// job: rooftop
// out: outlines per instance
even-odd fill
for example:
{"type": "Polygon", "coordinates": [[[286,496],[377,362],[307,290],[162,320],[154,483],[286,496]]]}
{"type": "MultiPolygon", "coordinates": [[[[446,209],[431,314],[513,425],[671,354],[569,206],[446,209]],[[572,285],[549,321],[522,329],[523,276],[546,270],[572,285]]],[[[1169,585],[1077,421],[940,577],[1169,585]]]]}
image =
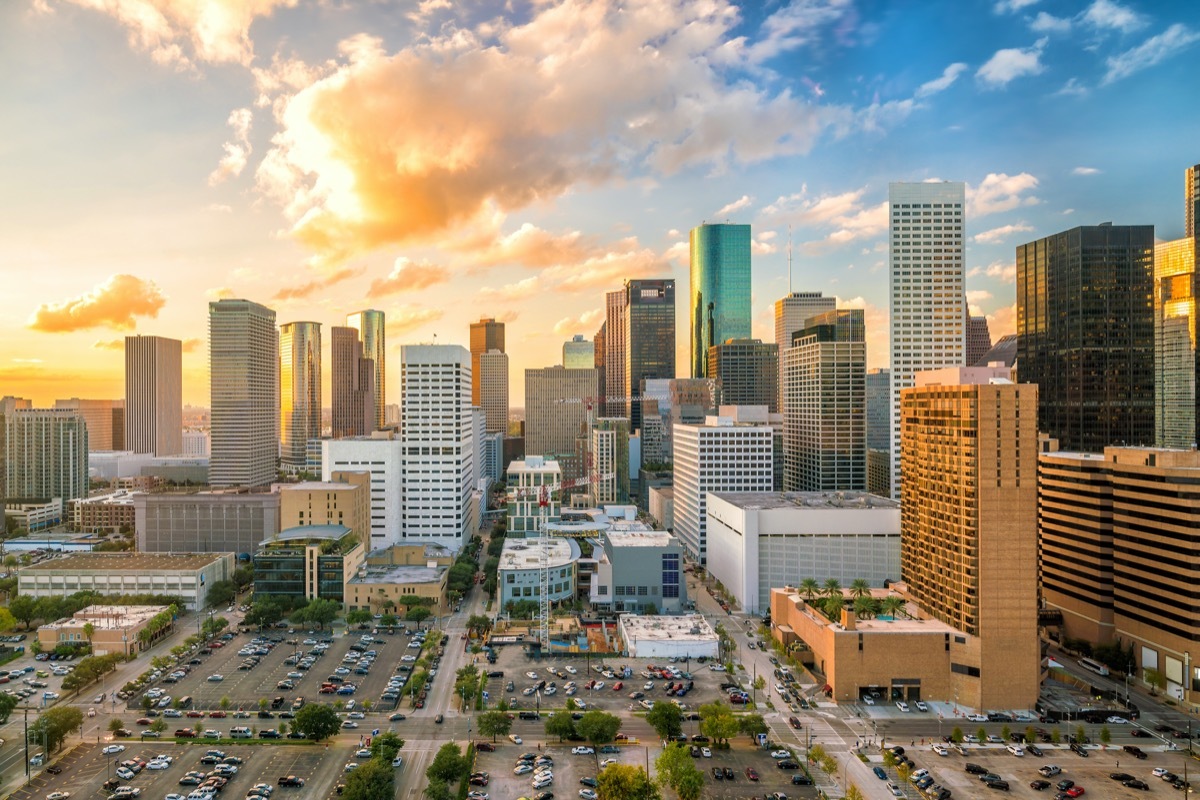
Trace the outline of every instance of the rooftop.
{"type": "MultiPolygon", "coordinates": [[[[914,603],[908,602],[903,612],[905,616],[882,616],[870,619],[859,618],[855,619],[855,632],[906,633],[923,633],[932,634],[963,633],[956,628],[939,620],[930,618],[916,618],[918,610],[914,603]]],[[[811,619],[823,625],[843,630],[841,624],[830,621],[825,615],[808,605],[801,594],[793,588],[789,588],[771,590],[785,592],[792,603],[811,619]]],[[[871,596],[876,599],[899,594],[886,589],[871,589],[871,596]]],[[[843,589],[843,595],[849,601],[850,595],[849,590],[843,589]]]]}
{"type": "Polygon", "coordinates": [[[291,541],[318,540],[339,541],[351,532],[350,528],[344,525],[327,524],[323,525],[294,526],[283,530],[275,536],[260,543],[260,547],[271,544],[291,541]]]}
{"type": "Polygon", "coordinates": [[[91,623],[96,630],[120,630],[135,627],[148,621],[161,612],[167,610],[168,606],[128,606],[94,605],[83,609],[70,618],[65,618],[40,626],[51,630],[82,627],[85,623],[91,623]]]}
{"type": "Polygon", "coordinates": [[[280,491],[335,491],[354,490],[358,486],[346,482],[328,481],[304,481],[293,484],[278,484],[280,491]]]}
{"type": "Polygon", "coordinates": [[[218,553],[172,554],[124,553],[77,553],[56,558],[24,568],[20,572],[51,572],[114,571],[125,572],[174,571],[192,571],[201,569],[230,554],[218,553]]]}
{"type": "Polygon", "coordinates": [[[641,523],[615,523],[607,535],[609,542],[615,547],[666,547],[672,544],[673,538],[670,533],[651,529],[641,523]]]}
{"type": "Polygon", "coordinates": [[[627,637],[635,640],[669,639],[675,641],[685,641],[708,642],[716,639],[717,635],[706,619],[700,614],[677,616],[622,614],[619,619],[627,637]]]}
{"type": "Polygon", "coordinates": [[[78,502],[87,504],[106,505],[132,505],[134,501],[134,492],[122,489],[110,493],[78,499],[78,502]]]}
{"type": "Polygon", "coordinates": [[[846,509],[900,509],[900,502],[866,492],[852,491],[842,492],[713,492],[715,496],[739,508],[748,509],[807,508],[846,509]]]}
{"type": "MultiPolygon", "coordinates": [[[[504,548],[500,556],[499,570],[511,570],[536,569],[541,568],[541,540],[536,538],[516,539],[505,539],[504,548]]],[[[550,568],[561,567],[578,560],[581,555],[581,549],[573,539],[552,538],[547,540],[548,554],[548,564],[550,568]]]]}
{"type": "Polygon", "coordinates": [[[448,570],[445,566],[430,567],[424,566],[388,566],[384,567],[364,567],[348,582],[355,584],[393,584],[397,585],[410,584],[438,583],[448,570]]]}

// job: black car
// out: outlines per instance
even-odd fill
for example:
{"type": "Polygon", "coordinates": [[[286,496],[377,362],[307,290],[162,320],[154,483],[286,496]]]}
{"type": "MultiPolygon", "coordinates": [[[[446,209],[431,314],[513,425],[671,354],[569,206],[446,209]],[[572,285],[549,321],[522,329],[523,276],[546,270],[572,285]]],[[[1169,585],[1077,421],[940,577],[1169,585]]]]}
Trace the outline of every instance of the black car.
{"type": "Polygon", "coordinates": [[[1151,737],[1149,733],[1143,729],[1135,726],[1131,728],[1130,732],[1131,736],[1141,738],[1146,738],[1151,737]]]}
{"type": "Polygon", "coordinates": [[[1123,783],[1126,781],[1133,780],[1134,776],[1127,773],[1117,772],[1109,774],[1110,779],[1123,783]]]}
{"type": "Polygon", "coordinates": [[[293,787],[297,788],[305,786],[305,780],[292,775],[284,777],[281,777],[278,781],[278,785],[282,787],[293,787]]]}
{"type": "Polygon", "coordinates": [[[785,759],[777,762],[777,768],[784,770],[795,770],[799,768],[798,762],[785,759]]]}
{"type": "Polygon", "coordinates": [[[1087,750],[1081,744],[1073,743],[1069,746],[1071,750],[1081,757],[1085,758],[1089,757],[1087,750]]]}
{"type": "Polygon", "coordinates": [[[585,777],[580,779],[579,783],[582,785],[593,788],[597,787],[598,783],[597,779],[590,777],[585,777]]]}
{"type": "Polygon", "coordinates": [[[1033,744],[1027,744],[1025,749],[1028,753],[1037,757],[1042,757],[1044,754],[1042,750],[1037,745],[1033,744]]]}
{"type": "Polygon", "coordinates": [[[985,784],[988,788],[1005,791],[1009,791],[1009,784],[1006,780],[1000,779],[1001,780],[989,781],[985,784]]]}
{"type": "Polygon", "coordinates": [[[965,770],[968,774],[977,775],[983,775],[988,774],[989,770],[983,766],[972,763],[967,763],[965,766],[965,770]]]}
{"type": "Polygon", "coordinates": [[[725,780],[730,781],[735,780],[735,774],[732,768],[728,767],[723,768],[725,780]]]}
{"type": "Polygon", "coordinates": [[[1149,790],[1149,785],[1145,782],[1135,778],[1122,783],[1126,787],[1141,790],[1149,790]]]}
{"type": "Polygon", "coordinates": [[[724,780],[724,773],[722,767],[713,767],[711,771],[712,775],[715,780],[724,780]]]}
{"type": "Polygon", "coordinates": [[[980,776],[980,781],[987,783],[1003,780],[1001,776],[994,773],[988,772],[980,776]]]}
{"type": "Polygon", "coordinates": [[[1075,786],[1075,781],[1068,779],[1062,779],[1056,784],[1056,788],[1061,791],[1067,791],[1075,786]]]}
{"type": "Polygon", "coordinates": [[[1040,779],[1033,781],[1029,784],[1031,788],[1037,791],[1041,791],[1050,788],[1052,784],[1048,781],[1040,779]]]}
{"type": "Polygon", "coordinates": [[[1148,758],[1147,754],[1138,747],[1134,745],[1124,745],[1122,750],[1140,760],[1148,758]]]}
{"type": "Polygon", "coordinates": [[[56,765],[51,765],[46,767],[45,771],[52,774],[59,774],[63,771],[62,768],[56,765]]]}
{"type": "Polygon", "coordinates": [[[792,776],[791,781],[792,785],[799,785],[808,786],[813,785],[813,779],[806,774],[799,773],[792,776]]]}

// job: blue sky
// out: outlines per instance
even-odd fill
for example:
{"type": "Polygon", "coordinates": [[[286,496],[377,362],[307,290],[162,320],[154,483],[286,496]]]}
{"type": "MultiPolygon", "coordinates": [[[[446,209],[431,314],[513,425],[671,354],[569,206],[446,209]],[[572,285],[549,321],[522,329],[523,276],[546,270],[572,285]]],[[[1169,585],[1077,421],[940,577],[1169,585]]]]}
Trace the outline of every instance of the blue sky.
{"type": "MultiPolygon", "coordinates": [[[[1015,245],[1077,224],[1153,223],[1161,240],[1183,235],[1183,169],[1200,161],[1194,84],[1200,53],[1200,9],[1190,3],[1028,0],[983,3],[820,0],[769,3],[685,2],[454,4],[286,0],[216,0],[204,5],[166,0],[37,0],[0,6],[0,99],[10,123],[0,147],[0,256],[13,311],[0,322],[0,379],[6,390],[45,402],[64,396],[120,397],[122,389],[120,338],[133,330],[187,340],[185,398],[206,403],[206,300],[244,296],[277,308],[279,322],[304,319],[340,325],[346,313],[371,305],[389,313],[391,342],[467,342],[467,324],[483,314],[507,320],[514,406],[522,403],[523,369],[558,363],[561,341],[597,330],[604,295],[626,277],[674,277],[686,296],[687,230],[704,220],[750,222],[756,237],[753,286],[756,334],[771,338],[771,303],[787,290],[787,230],[794,240],[794,289],[819,290],[867,310],[871,364],[887,365],[886,195],[889,181],[960,180],[968,183],[968,291],[997,334],[1013,330],[1015,245]]],[[[678,309],[679,368],[687,365],[686,317],[678,309]]]]}

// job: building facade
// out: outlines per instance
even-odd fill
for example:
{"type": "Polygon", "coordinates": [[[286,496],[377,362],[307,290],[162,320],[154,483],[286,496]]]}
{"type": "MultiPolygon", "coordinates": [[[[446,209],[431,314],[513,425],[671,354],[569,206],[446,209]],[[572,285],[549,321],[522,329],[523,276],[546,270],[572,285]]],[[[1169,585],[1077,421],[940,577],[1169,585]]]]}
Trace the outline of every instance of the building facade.
{"type": "Polygon", "coordinates": [[[703,224],[690,231],[689,241],[690,257],[690,296],[689,301],[691,378],[710,377],[707,373],[709,347],[731,339],[749,339],[751,335],[751,225],[721,224],[703,224]]]}
{"type": "Polygon", "coordinates": [[[331,433],[334,438],[369,435],[376,427],[376,415],[374,383],[375,371],[373,360],[364,355],[363,345],[355,328],[336,326],[331,329],[331,433]]]}
{"type": "Polygon", "coordinates": [[[586,339],[583,335],[575,335],[571,340],[563,344],[562,361],[562,367],[569,369],[589,369],[595,367],[596,354],[595,349],[595,343],[586,339]]]}
{"type": "Polygon", "coordinates": [[[285,529],[271,539],[263,541],[254,554],[255,597],[274,597],[344,600],[346,585],[357,572],[365,557],[365,548],[361,539],[343,525],[307,525],[285,529]]]}
{"type": "Polygon", "coordinates": [[[497,573],[501,609],[507,611],[510,602],[519,601],[539,602],[543,561],[549,569],[549,598],[552,603],[574,600],[577,587],[577,571],[581,550],[579,544],[571,539],[558,538],[542,539],[529,538],[525,539],[506,538],[497,573]],[[546,552],[543,558],[543,544],[546,552]]]}
{"type": "Polygon", "coordinates": [[[333,472],[331,481],[306,481],[294,484],[284,484],[279,487],[280,503],[280,529],[312,525],[343,525],[365,542],[370,541],[370,473],[365,472],[333,472]]]}
{"type": "Polygon", "coordinates": [[[991,350],[992,342],[988,322],[986,316],[969,316],[967,321],[966,338],[966,354],[963,366],[975,366],[991,350]]]}
{"type": "Polygon", "coordinates": [[[591,505],[597,507],[609,503],[628,503],[630,494],[630,421],[623,418],[600,418],[592,425],[590,442],[587,491],[591,505]]]}
{"type": "MultiPolygon", "coordinates": [[[[552,487],[560,485],[563,479],[560,466],[557,461],[539,456],[527,456],[522,460],[514,460],[508,466],[506,476],[507,498],[507,531],[514,536],[536,536],[541,524],[542,512],[540,501],[543,487],[552,487]]],[[[545,493],[547,519],[556,519],[559,515],[561,493],[547,489],[545,493]]]]}
{"type": "Polygon", "coordinates": [[[132,532],[136,530],[136,519],[133,493],[127,490],[118,490],[108,494],[76,499],[69,504],[68,514],[73,530],[90,533],[115,533],[125,530],[132,532]]]}
{"type": "Polygon", "coordinates": [[[586,428],[589,411],[588,398],[595,398],[598,385],[598,372],[594,369],[566,369],[556,366],[539,369],[527,369],[525,373],[525,453],[541,455],[561,462],[566,478],[582,478],[582,465],[576,455],[576,440],[586,428]]]}
{"type": "Polygon", "coordinates": [[[362,345],[364,358],[370,359],[374,370],[373,385],[373,406],[375,410],[374,429],[382,429],[387,424],[386,415],[386,375],[386,318],[383,311],[368,309],[347,315],[346,325],[356,330],[362,345]]]}
{"type": "Polygon", "coordinates": [[[770,413],[779,413],[779,360],[778,345],[755,339],[734,339],[709,347],[707,373],[709,377],[720,381],[722,388],[722,403],[729,405],[743,405],[766,406],[770,413]]]}
{"type": "Polygon", "coordinates": [[[1155,438],[1154,226],[1116,226],[1108,224],[1075,228],[1017,247],[1017,320],[1019,380],[1038,385],[1040,429],[1069,450],[1100,452],[1109,444],[1151,445],[1155,438]]]}
{"type": "Polygon", "coordinates": [[[889,188],[889,236],[891,415],[892,438],[889,448],[892,462],[891,491],[894,499],[902,499],[902,431],[900,413],[901,392],[913,386],[916,372],[964,365],[967,311],[965,297],[964,236],[965,185],[961,183],[892,183],[889,188]]]}
{"type": "Polygon", "coordinates": [[[322,355],[320,322],[292,322],[280,325],[279,340],[280,363],[279,370],[280,392],[280,450],[283,467],[293,472],[301,472],[306,468],[308,441],[320,438],[322,425],[322,355]]]}
{"type": "Polygon", "coordinates": [[[1196,422],[1198,404],[1196,386],[1200,351],[1195,343],[1198,332],[1197,291],[1200,287],[1196,270],[1196,238],[1190,238],[1158,243],[1155,248],[1154,271],[1154,325],[1155,445],[1159,447],[1182,448],[1193,447],[1198,441],[1196,422]]]}
{"type": "Polygon", "coordinates": [[[485,428],[487,433],[503,433],[507,431],[509,408],[509,359],[506,353],[496,350],[492,350],[481,354],[472,354],[472,359],[478,361],[479,374],[476,382],[479,387],[480,405],[486,415],[485,428]]]}
{"type": "Polygon", "coordinates": [[[836,309],[836,298],[823,296],[821,292],[791,292],[774,303],[774,321],[775,343],[778,349],[778,357],[779,393],[777,410],[784,414],[784,405],[782,377],[784,373],[784,357],[787,349],[791,346],[794,332],[807,327],[808,320],[813,316],[836,309]]]}
{"type": "Polygon", "coordinates": [[[627,280],[624,292],[623,326],[625,338],[624,347],[623,384],[618,396],[622,399],[606,398],[606,417],[623,417],[629,420],[631,433],[642,429],[642,404],[636,399],[644,380],[674,378],[676,373],[675,320],[675,281],[671,279],[627,280]]]}
{"type": "Polygon", "coordinates": [[[226,492],[167,493],[138,493],[133,495],[135,530],[138,551],[145,553],[228,552],[249,558],[261,541],[279,532],[280,495],[272,492],[226,492]]]}
{"type": "Polygon", "coordinates": [[[186,608],[196,610],[207,607],[207,593],[214,583],[231,579],[236,563],[233,553],[210,553],[186,554],[106,553],[80,553],[67,555],[18,570],[18,590],[21,595],[37,598],[48,597],[67,597],[80,591],[91,591],[102,595],[119,596],[153,594],[177,596],[183,599],[186,608]]]}
{"type": "Polygon", "coordinates": [[[482,401],[482,373],[480,365],[480,356],[493,350],[505,353],[505,324],[490,318],[482,318],[477,322],[470,324],[470,347],[472,384],[470,401],[472,405],[485,407],[482,401]]]}
{"type": "Polygon", "coordinates": [[[61,498],[64,502],[77,498],[87,497],[89,489],[88,468],[89,437],[86,422],[78,411],[19,408],[4,415],[4,426],[6,489],[4,493],[7,498],[61,498]]]}
{"type": "Polygon", "coordinates": [[[680,541],[665,531],[653,531],[640,522],[616,521],[599,538],[599,546],[592,554],[597,561],[595,573],[592,577],[589,600],[593,606],[617,612],[635,612],[645,614],[680,614],[688,607],[687,585],[683,571],[684,552],[680,541]]]}
{"type": "MultiPolygon", "coordinates": [[[[142,637],[142,632],[156,616],[169,610],[167,606],[130,606],[124,605],[104,606],[94,605],[87,607],[70,617],[45,624],[38,628],[37,637],[44,652],[52,652],[60,645],[90,645],[92,654],[98,657],[118,653],[132,656],[149,648],[154,643],[142,637]]],[[[164,631],[159,631],[159,639],[175,629],[173,623],[164,631]]]]}
{"type": "Polygon", "coordinates": [[[865,400],[867,433],[867,448],[877,450],[887,450],[890,446],[890,370],[883,368],[874,368],[867,371],[865,379],[865,400]]]}
{"type": "Polygon", "coordinates": [[[73,411],[83,417],[88,429],[89,451],[124,451],[125,429],[125,411],[124,400],[100,400],[71,398],[55,400],[54,410],[73,411]]]}
{"type": "Polygon", "coordinates": [[[182,401],[182,344],[180,340],[163,337],[134,335],[125,337],[125,367],[124,440],[121,447],[113,446],[114,450],[129,450],[161,456],[185,455],[183,442],[182,401]]]}
{"type": "Polygon", "coordinates": [[[336,472],[365,472],[369,474],[369,501],[370,535],[363,540],[371,550],[401,543],[403,536],[402,512],[403,506],[403,476],[404,462],[403,441],[394,434],[380,431],[371,436],[322,441],[322,481],[331,481],[336,472]]]}
{"type": "Polygon", "coordinates": [[[279,344],[274,311],[251,301],[236,299],[225,299],[209,303],[209,318],[211,439],[210,482],[215,487],[266,486],[276,479],[279,450],[279,344]]]}

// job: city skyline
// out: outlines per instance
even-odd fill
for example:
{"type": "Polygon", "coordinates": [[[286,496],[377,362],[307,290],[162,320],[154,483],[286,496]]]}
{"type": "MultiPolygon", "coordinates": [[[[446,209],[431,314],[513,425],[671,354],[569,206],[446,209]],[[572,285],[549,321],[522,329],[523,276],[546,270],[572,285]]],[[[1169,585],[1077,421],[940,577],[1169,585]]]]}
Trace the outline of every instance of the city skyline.
{"type": "MultiPolygon", "coordinates": [[[[1153,224],[1159,241],[1183,235],[1182,177],[1198,158],[1189,134],[1199,113],[1174,95],[1187,82],[1200,36],[1200,10],[1181,2],[1033,2],[893,4],[666,4],[623,16],[604,2],[463,11],[429,3],[400,15],[371,5],[267,2],[229,14],[215,27],[184,5],[163,1],[160,26],[70,0],[29,0],[0,8],[6,71],[0,94],[13,116],[4,205],[3,259],[14,311],[0,322],[0,383],[44,408],[60,397],[121,398],[125,335],[160,335],[183,341],[183,402],[208,405],[207,302],[222,297],[244,298],[273,309],[280,320],[312,319],[331,329],[360,308],[378,308],[388,316],[388,356],[404,344],[433,340],[467,345],[469,323],[487,315],[508,325],[513,397],[522,397],[524,371],[560,363],[562,341],[594,334],[604,317],[604,295],[631,279],[674,279],[682,294],[688,284],[688,230],[707,221],[752,225],[752,337],[773,341],[773,303],[790,292],[820,291],[866,313],[869,367],[888,364],[887,183],[939,179],[966,183],[966,286],[972,311],[988,314],[993,341],[1013,331],[1015,246],[1082,224],[1153,224]],[[489,76],[476,91],[458,76],[481,69],[489,76]],[[404,110],[409,101],[429,107],[414,125],[404,110]],[[571,52],[571,70],[540,69],[571,52]],[[1169,106],[1175,125],[1147,128],[1169,106]]],[[[677,302],[676,371],[689,362],[687,307],[677,302]]],[[[396,392],[399,375],[390,372],[384,390],[396,392]]]]}

